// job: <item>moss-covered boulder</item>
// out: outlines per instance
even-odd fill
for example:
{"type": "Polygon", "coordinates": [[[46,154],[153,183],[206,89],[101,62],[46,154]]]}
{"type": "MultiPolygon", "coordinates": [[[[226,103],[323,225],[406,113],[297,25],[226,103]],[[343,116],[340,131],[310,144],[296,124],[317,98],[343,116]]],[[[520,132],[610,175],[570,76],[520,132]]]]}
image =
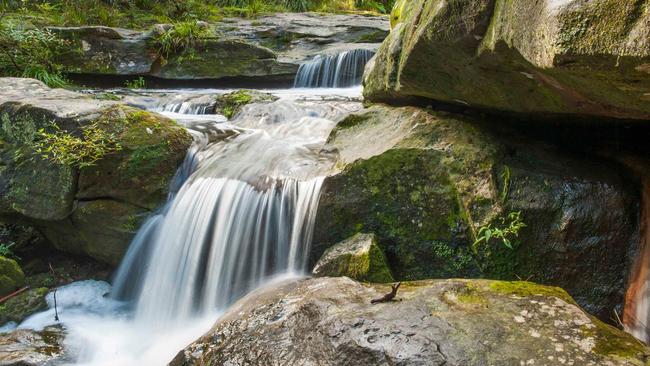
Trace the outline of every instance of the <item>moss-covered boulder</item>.
{"type": "Polygon", "coordinates": [[[396,301],[372,305],[370,301],[390,291],[387,285],[364,285],[347,278],[317,278],[281,283],[255,291],[237,302],[218,320],[213,329],[177,355],[170,366],[238,364],[255,365],[277,364],[360,365],[428,365],[443,366],[490,365],[565,365],[586,366],[590,365],[635,366],[647,365],[650,349],[622,331],[604,324],[579,308],[566,292],[558,288],[546,287],[524,282],[510,283],[475,280],[439,280],[402,283],[396,301]]]}
{"type": "Polygon", "coordinates": [[[318,277],[328,276],[335,277],[346,276],[359,281],[375,283],[382,283],[393,282],[394,280],[384,254],[379,246],[375,235],[360,233],[329,248],[318,261],[312,270],[312,274],[318,277]]]}
{"type": "Polygon", "coordinates": [[[650,119],[650,13],[646,2],[631,0],[566,1],[452,0],[416,0],[399,2],[395,9],[394,29],[366,70],[364,95],[373,101],[427,99],[481,108],[525,113],[574,114],[637,119],[650,119]]]}
{"type": "Polygon", "coordinates": [[[291,79],[297,71],[297,65],[288,63],[283,63],[277,60],[277,55],[269,49],[241,40],[230,40],[208,39],[195,44],[190,50],[172,56],[165,60],[164,64],[152,72],[153,76],[169,79],[204,79],[249,78],[271,76],[280,80],[285,79],[291,79]]]}
{"type": "Polygon", "coordinates": [[[376,105],[343,120],[330,135],[329,144],[339,155],[338,170],[325,179],[315,226],[312,263],[329,247],[359,232],[371,232],[377,235],[379,245],[385,253],[396,280],[414,280],[426,278],[483,277],[508,280],[523,278],[563,287],[587,310],[609,320],[613,309],[622,304],[630,267],[630,258],[638,248],[638,197],[634,188],[628,186],[618,165],[596,157],[576,156],[512,133],[496,130],[480,118],[409,107],[396,108],[376,105]],[[593,268],[608,268],[604,272],[593,268]]]}
{"type": "Polygon", "coordinates": [[[215,101],[214,112],[225,116],[230,119],[234,118],[242,109],[246,105],[253,103],[269,103],[277,100],[279,98],[274,95],[253,90],[238,90],[229,93],[218,95],[215,101]]]}
{"type": "Polygon", "coordinates": [[[35,289],[30,289],[8,300],[2,304],[0,304],[0,324],[4,324],[10,321],[19,323],[30,315],[48,308],[45,298],[49,291],[49,288],[37,288],[35,289]]]}
{"type": "Polygon", "coordinates": [[[0,256],[0,296],[6,295],[16,290],[20,287],[24,285],[25,277],[23,272],[17,262],[9,258],[3,257],[5,256],[0,256]]]}
{"type": "Polygon", "coordinates": [[[139,225],[150,212],[158,208],[166,199],[170,182],[184,158],[192,140],[188,132],[173,121],[162,116],[126,106],[116,101],[98,100],[90,96],[60,89],[51,89],[36,80],[12,78],[3,78],[2,83],[7,86],[0,92],[0,115],[2,122],[0,133],[0,215],[5,222],[21,222],[34,226],[57,248],[77,254],[88,255],[111,264],[118,264],[139,225]]]}

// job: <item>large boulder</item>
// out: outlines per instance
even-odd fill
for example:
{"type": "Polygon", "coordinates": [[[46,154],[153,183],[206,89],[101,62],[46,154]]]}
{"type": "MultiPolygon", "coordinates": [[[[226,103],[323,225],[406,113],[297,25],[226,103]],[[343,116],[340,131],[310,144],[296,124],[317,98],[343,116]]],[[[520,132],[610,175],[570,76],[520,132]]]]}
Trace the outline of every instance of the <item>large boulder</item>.
{"type": "Polygon", "coordinates": [[[484,277],[509,280],[524,278],[565,288],[581,306],[605,319],[610,319],[613,309],[622,304],[630,269],[630,259],[639,248],[637,192],[625,183],[625,177],[617,165],[602,159],[567,153],[518,135],[495,130],[479,118],[432,111],[413,107],[394,108],[382,105],[375,105],[342,121],[329,136],[329,147],[339,153],[338,170],[325,179],[315,226],[312,263],[329,247],[359,232],[374,232],[397,280],[414,280],[427,278],[484,277]],[[604,272],[593,268],[608,268],[604,272]]]}
{"type": "Polygon", "coordinates": [[[156,78],[178,80],[216,79],[231,81],[288,83],[292,82],[300,64],[319,54],[333,54],[356,49],[376,50],[388,33],[388,21],[385,17],[353,15],[326,15],[310,13],[306,14],[276,14],[261,16],[254,19],[229,18],[213,24],[196,23],[206,30],[198,39],[182,48],[170,50],[169,54],[164,54],[158,41],[162,34],[170,30],[173,25],[157,25],[150,30],[139,31],[99,26],[69,27],[52,27],[53,32],[71,43],[70,50],[59,61],[69,74],[116,76],[152,76],[156,78]]]}
{"type": "Polygon", "coordinates": [[[396,7],[393,30],[366,71],[364,95],[373,101],[426,99],[479,108],[526,113],[573,114],[635,119],[650,119],[650,15],[646,2],[631,0],[562,1],[452,0],[402,0],[396,7]]]}
{"type": "Polygon", "coordinates": [[[523,365],[646,365],[650,350],[628,334],[604,324],[581,310],[563,290],[524,282],[501,282],[473,280],[446,280],[403,283],[397,295],[397,301],[372,305],[370,301],[389,291],[387,286],[361,284],[347,278],[318,278],[284,283],[256,291],[239,301],[219,319],[212,330],[177,355],[170,366],[207,365],[443,365],[447,366],[488,365],[518,366],[523,365]]]}
{"type": "Polygon", "coordinates": [[[86,95],[59,89],[51,89],[36,80],[11,78],[3,78],[4,88],[0,93],[0,116],[2,120],[2,130],[0,136],[0,216],[5,221],[24,222],[37,228],[57,248],[76,254],[84,254],[111,264],[118,264],[141,221],[165,201],[170,181],[183,160],[192,139],[188,132],[173,121],[159,115],[136,109],[114,101],[98,100],[86,95]],[[45,139],[47,146],[38,144],[45,139]]]}
{"type": "Polygon", "coordinates": [[[312,274],[318,277],[329,276],[333,277],[346,276],[356,280],[377,283],[384,283],[394,281],[384,253],[378,245],[375,234],[368,234],[360,233],[331,247],[326,251],[313,268],[312,274]]]}

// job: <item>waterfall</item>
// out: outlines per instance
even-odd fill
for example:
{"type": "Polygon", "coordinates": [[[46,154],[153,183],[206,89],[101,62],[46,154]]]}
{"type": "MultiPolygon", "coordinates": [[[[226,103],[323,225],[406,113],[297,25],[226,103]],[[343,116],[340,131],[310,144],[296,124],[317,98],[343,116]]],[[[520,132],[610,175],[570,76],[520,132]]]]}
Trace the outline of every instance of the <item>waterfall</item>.
{"type": "Polygon", "coordinates": [[[363,49],[357,49],[330,56],[316,56],[312,61],[302,64],[299,69],[294,82],[294,87],[299,88],[340,88],[349,87],[361,84],[363,74],[365,66],[369,60],[373,57],[374,53],[371,51],[363,49]]]}
{"type": "Polygon", "coordinates": [[[642,206],[640,218],[640,254],[637,259],[626,295],[623,322],[627,331],[632,334],[637,338],[647,343],[650,339],[650,294],[650,185],[650,181],[644,184],[642,195],[642,206]]]}

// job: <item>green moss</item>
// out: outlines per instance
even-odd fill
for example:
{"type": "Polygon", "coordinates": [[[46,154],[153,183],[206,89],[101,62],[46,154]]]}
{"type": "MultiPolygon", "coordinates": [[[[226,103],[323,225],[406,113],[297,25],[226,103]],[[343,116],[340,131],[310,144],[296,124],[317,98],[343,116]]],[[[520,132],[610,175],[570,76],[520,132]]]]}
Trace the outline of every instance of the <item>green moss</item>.
{"type": "Polygon", "coordinates": [[[475,286],[469,284],[456,292],[456,296],[459,302],[466,304],[479,305],[487,305],[487,298],[481,294],[480,290],[475,286]]]}
{"type": "Polygon", "coordinates": [[[47,308],[45,297],[50,290],[47,288],[38,288],[34,289],[31,289],[7,300],[0,309],[0,325],[9,321],[20,322],[30,315],[47,308]]]}
{"type": "Polygon", "coordinates": [[[647,351],[646,346],[629,334],[604,323],[591,316],[592,323],[595,327],[582,326],[582,336],[595,338],[596,343],[593,352],[600,355],[607,356],[616,356],[624,358],[643,358],[647,351]]]}
{"type": "Polygon", "coordinates": [[[575,302],[569,294],[561,288],[548,286],[539,285],[531,282],[523,281],[513,281],[511,282],[501,281],[493,282],[488,286],[491,290],[501,294],[510,295],[515,295],[521,297],[531,297],[535,296],[556,297],[561,299],[570,304],[575,304],[575,302]]]}
{"type": "Polygon", "coordinates": [[[233,117],[244,105],[251,103],[253,98],[248,90],[239,90],[234,92],[220,96],[218,99],[218,108],[220,108],[223,115],[229,119],[233,117]]]}
{"type": "Polygon", "coordinates": [[[20,267],[17,262],[11,259],[4,257],[0,256],[0,296],[3,296],[17,289],[24,285],[25,277],[20,267]]]}

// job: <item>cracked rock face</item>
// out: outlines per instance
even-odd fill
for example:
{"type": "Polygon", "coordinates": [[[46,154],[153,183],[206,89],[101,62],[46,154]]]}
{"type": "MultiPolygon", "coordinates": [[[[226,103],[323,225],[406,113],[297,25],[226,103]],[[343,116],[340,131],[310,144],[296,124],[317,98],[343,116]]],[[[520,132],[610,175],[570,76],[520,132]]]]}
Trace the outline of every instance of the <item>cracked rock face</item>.
{"type": "Polygon", "coordinates": [[[0,217],[7,222],[21,222],[34,226],[56,247],[67,252],[86,255],[110,264],[118,264],[141,221],[165,201],[170,181],[184,158],[192,139],[188,132],[172,120],[116,102],[95,99],[91,96],[60,89],[50,89],[42,83],[33,79],[1,78],[3,88],[0,92],[0,116],[2,120],[0,132],[0,217]],[[59,128],[59,135],[84,139],[84,130],[89,127],[102,131],[101,136],[112,136],[120,148],[106,152],[91,166],[85,167],[45,158],[35,150],[34,144],[40,137],[40,128],[56,134],[53,124],[59,128]]]}
{"type": "Polygon", "coordinates": [[[627,334],[604,324],[583,312],[563,290],[524,282],[507,282],[472,280],[446,280],[403,283],[394,302],[371,305],[370,300],[390,291],[386,285],[364,285],[344,277],[311,279],[280,283],[250,294],[234,305],[217,323],[211,331],[179,353],[170,365],[442,365],[450,366],[489,365],[645,365],[649,350],[627,334]]]}

